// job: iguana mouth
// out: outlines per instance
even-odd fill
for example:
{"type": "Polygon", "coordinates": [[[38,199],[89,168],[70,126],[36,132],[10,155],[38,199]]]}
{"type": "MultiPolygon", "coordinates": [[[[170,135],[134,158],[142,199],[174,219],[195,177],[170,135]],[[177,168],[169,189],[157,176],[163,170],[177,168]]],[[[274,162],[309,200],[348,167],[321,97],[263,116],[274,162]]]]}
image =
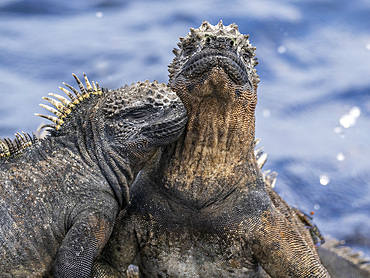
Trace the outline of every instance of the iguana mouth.
{"type": "Polygon", "coordinates": [[[219,67],[223,69],[228,75],[233,82],[238,85],[244,85],[249,81],[246,68],[243,62],[239,56],[235,53],[231,51],[222,51],[214,49],[206,49],[196,54],[187,61],[183,67],[182,71],[180,73],[184,74],[185,76],[196,77],[202,76],[205,72],[211,71],[210,70],[215,67],[219,67]]]}

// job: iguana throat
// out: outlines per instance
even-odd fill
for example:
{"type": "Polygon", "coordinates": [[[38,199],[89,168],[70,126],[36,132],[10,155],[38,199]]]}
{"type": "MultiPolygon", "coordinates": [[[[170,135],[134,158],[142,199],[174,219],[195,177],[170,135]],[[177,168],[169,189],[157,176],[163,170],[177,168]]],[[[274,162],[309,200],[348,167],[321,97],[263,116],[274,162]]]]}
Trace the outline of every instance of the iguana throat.
{"type": "Polygon", "coordinates": [[[216,195],[225,194],[240,183],[244,183],[256,175],[249,175],[248,171],[254,163],[254,142],[255,124],[254,109],[256,101],[256,94],[230,82],[228,75],[223,69],[213,68],[204,82],[196,85],[190,90],[185,88],[186,86],[173,87],[184,103],[188,111],[189,120],[184,134],[181,139],[177,142],[175,155],[169,166],[169,180],[173,175],[178,179],[169,183],[175,184],[179,190],[188,190],[198,198],[208,193],[210,198],[216,195]],[[198,193],[204,191],[202,195],[198,193]]]}

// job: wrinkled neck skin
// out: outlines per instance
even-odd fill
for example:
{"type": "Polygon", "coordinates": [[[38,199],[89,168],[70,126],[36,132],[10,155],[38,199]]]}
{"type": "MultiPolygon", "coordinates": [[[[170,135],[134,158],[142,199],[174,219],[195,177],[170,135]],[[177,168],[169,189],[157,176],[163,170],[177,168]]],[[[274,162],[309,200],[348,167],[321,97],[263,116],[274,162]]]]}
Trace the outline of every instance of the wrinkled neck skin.
{"type": "Polygon", "coordinates": [[[179,80],[172,84],[172,89],[180,96],[188,111],[189,119],[185,132],[179,140],[165,151],[173,153],[165,167],[165,187],[176,192],[184,198],[189,198],[196,201],[195,206],[201,207],[220,199],[225,198],[238,188],[244,188],[248,186],[257,186],[261,177],[254,155],[255,118],[254,113],[256,102],[256,93],[251,89],[247,90],[231,83],[223,71],[215,69],[205,81],[190,87],[186,81],[179,80]]]}
{"type": "Polygon", "coordinates": [[[74,150],[81,155],[82,159],[91,167],[97,166],[107,180],[119,205],[124,208],[128,203],[128,188],[132,183],[139,169],[133,169],[130,167],[133,161],[125,154],[121,155],[120,150],[115,149],[113,142],[110,142],[104,132],[104,118],[101,114],[101,104],[104,100],[100,98],[90,105],[88,109],[84,110],[80,109],[79,114],[70,119],[67,126],[64,127],[65,135],[59,135],[54,139],[69,149],[74,150]]]}

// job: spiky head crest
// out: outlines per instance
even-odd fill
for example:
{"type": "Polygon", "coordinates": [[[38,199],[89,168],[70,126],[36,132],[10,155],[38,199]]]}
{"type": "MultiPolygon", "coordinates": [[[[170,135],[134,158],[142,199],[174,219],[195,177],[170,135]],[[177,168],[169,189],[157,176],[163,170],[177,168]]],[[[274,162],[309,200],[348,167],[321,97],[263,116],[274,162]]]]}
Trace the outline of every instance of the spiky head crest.
{"type": "Polygon", "coordinates": [[[198,29],[191,28],[189,33],[184,40],[191,38],[195,38],[199,40],[203,40],[210,36],[223,37],[231,39],[237,47],[237,51],[241,53],[247,53],[253,57],[254,55],[255,47],[252,46],[249,41],[249,35],[244,35],[240,33],[237,24],[233,23],[227,26],[223,25],[222,20],[216,25],[211,25],[208,21],[204,21],[198,29]]]}
{"type": "Polygon", "coordinates": [[[130,86],[126,85],[125,86],[113,91],[109,90],[107,96],[104,106],[102,108],[107,117],[113,117],[120,114],[125,111],[139,107],[150,107],[148,106],[157,107],[166,107],[179,102],[179,98],[177,96],[166,84],[155,81],[151,83],[147,79],[145,82],[141,82],[133,83],[130,86]]]}
{"type": "Polygon", "coordinates": [[[252,46],[249,40],[249,35],[240,34],[238,27],[235,23],[226,26],[220,21],[217,25],[213,25],[204,20],[200,27],[196,29],[192,28],[185,38],[180,37],[180,41],[177,46],[180,47],[173,50],[175,57],[169,67],[169,72],[170,82],[179,72],[180,74],[182,68],[191,57],[202,50],[210,38],[224,38],[229,40],[231,45],[238,55],[242,58],[252,82],[257,84],[259,80],[258,76],[254,67],[258,64],[257,59],[254,57],[256,48],[252,46]]]}

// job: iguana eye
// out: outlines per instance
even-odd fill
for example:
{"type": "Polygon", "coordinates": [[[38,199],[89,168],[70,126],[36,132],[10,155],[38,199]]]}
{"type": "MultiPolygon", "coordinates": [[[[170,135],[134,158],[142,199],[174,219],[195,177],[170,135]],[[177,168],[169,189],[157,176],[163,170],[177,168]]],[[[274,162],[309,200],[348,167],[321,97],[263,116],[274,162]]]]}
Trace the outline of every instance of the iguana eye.
{"type": "Polygon", "coordinates": [[[130,118],[137,119],[143,118],[147,116],[147,112],[149,111],[142,109],[137,109],[130,111],[128,115],[130,118]]]}
{"type": "Polygon", "coordinates": [[[130,109],[124,113],[123,118],[129,121],[132,120],[142,120],[149,119],[151,114],[152,114],[157,110],[153,109],[156,108],[152,105],[143,105],[145,106],[136,107],[130,109]]]}

